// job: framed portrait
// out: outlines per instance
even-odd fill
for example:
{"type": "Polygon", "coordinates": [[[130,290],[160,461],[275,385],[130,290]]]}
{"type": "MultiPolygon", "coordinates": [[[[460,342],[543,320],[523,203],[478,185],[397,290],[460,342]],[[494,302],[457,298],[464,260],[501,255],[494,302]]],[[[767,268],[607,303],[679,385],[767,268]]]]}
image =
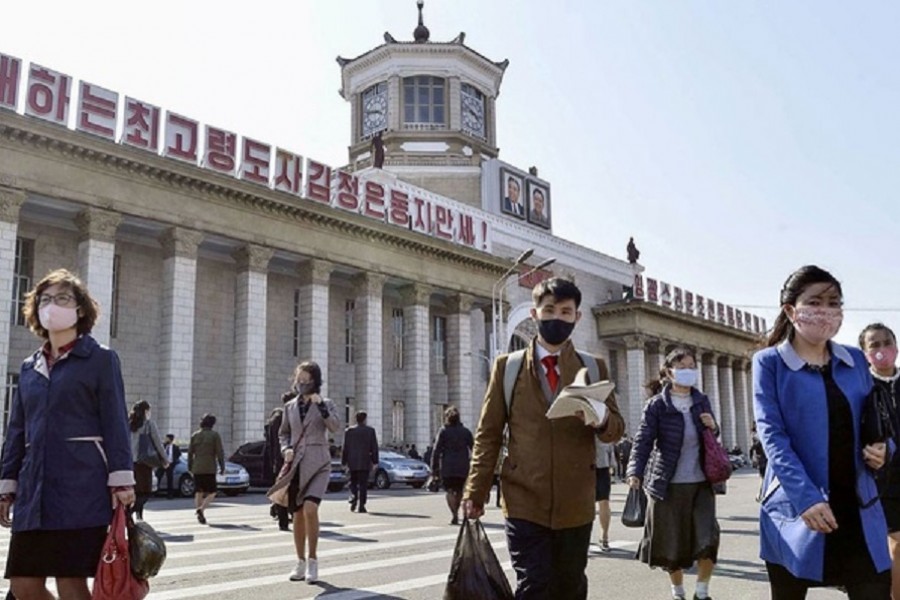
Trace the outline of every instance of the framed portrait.
{"type": "Polygon", "coordinates": [[[525,193],[523,177],[517,173],[505,168],[500,168],[500,198],[501,212],[515,217],[521,219],[526,219],[526,213],[527,209],[524,197],[525,193]]]}
{"type": "Polygon", "coordinates": [[[550,229],[551,224],[550,199],[549,187],[532,180],[527,180],[527,201],[528,213],[527,218],[528,222],[546,229],[550,229]]]}

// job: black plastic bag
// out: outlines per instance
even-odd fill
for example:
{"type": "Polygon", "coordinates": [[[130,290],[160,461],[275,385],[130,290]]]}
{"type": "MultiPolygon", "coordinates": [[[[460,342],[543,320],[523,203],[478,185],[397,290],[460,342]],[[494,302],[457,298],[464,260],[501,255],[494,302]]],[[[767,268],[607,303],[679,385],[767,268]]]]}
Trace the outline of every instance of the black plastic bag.
{"type": "Polygon", "coordinates": [[[442,600],[513,600],[514,597],[509,583],[480,521],[465,518],[462,523],[455,548],[450,571],[442,600]]]}
{"type": "Polygon", "coordinates": [[[129,515],[127,526],[129,552],[130,556],[130,566],[132,573],[136,578],[145,580],[157,575],[165,560],[167,553],[165,542],[161,537],[150,525],[142,521],[135,524],[129,515]]]}
{"type": "Polygon", "coordinates": [[[625,505],[622,512],[622,522],[625,527],[643,527],[646,515],[647,499],[644,491],[640,488],[630,488],[627,496],[625,505]]]}

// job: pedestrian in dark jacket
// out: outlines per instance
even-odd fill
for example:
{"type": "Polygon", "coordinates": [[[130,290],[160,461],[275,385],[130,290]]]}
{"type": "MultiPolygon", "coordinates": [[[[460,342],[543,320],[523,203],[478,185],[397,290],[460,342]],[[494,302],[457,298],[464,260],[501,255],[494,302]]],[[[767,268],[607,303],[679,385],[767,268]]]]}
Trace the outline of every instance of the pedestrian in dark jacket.
{"type": "Polygon", "coordinates": [[[669,573],[672,595],[675,600],[684,600],[683,571],[697,562],[697,581],[694,600],[707,600],[710,580],[719,548],[719,528],[716,520],[714,492],[702,469],[702,432],[705,427],[718,434],[709,399],[695,388],[699,375],[693,352],[683,348],[676,348],[667,355],[665,361],[666,380],[660,393],[647,402],[631,453],[627,482],[633,488],[643,487],[649,498],[644,532],[636,556],[651,567],[661,567],[669,573]]]}
{"type": "MultiPolygon", "coordinates": [[[[283,419],[283,407],[279,407],[272,410],[265,426],[264,433],[265,437],[264,454],[264,473],[266,477],[266,485],[272,485],[283,467],[284,461],[280,447],[279,432],[283,419]]],[[[271,513],[278,519],[279,529],[283,531],[289,531],[290,514],[287,508],[274,502],[271,507],[271,513]]],[[[282,404],[285,404],[296,396],[296,392],[290,391],[283,394],[281,398],[282,404]]]]}
{"type": "Polygon", "coordinates": [[[461,424],[459,412],[455,406],[449,406],[444,413],[444,425],[437,435],[432,455],[432,469],[434,473],[438,474],[446,491],[446,500],[452,515],[451,524],[455,525],[459,523],[458,514],[461,501],[462,488],[468,475],[470,457],[474,442],[472,434],[468,429],[461,424]]]}
{"type": "Polygon", "coordinates": [[[61,268],[48,274],[26,295],[23,313],[29,329],[45,342],[42,347],[22,364],[5,438],[0,471],[0,525],[12,528],[4,576],[10,580],[12,593],[19,598],[52,598],[45,585],[46,578],[55,577],[62,598],[90,598],[86,580],[96,572],[113,509],[117,504],[132,505],[135,499],[133,468],[123,382],[118,355],[89,335],[99,315],[99,307],[80,278],[61,268]]]}
{"type": "Polygon", "coordinates": [[[206,525],[205,511],[217,494],[216,467],[218,462],[218,472],[223,475],[225,471],[224,453],[221,438],[218,433],[212,430],[216,422],[216,416],[209,414],[204,414],[200,423],[200,429],[194,432],[191,437],[188,454],[188,469],[192,473],[195,484],[195,512],[198,522],[206,525]]]}
{"type": "Polygon", "coordinates": [[[341,462],[350,470],[350,491],[351,495],[349,501],[351,511],[356,511],[358,507],[360,513],[366,513],[367,493],[369,475],[374,465],[379,463],[379,453],[377,437],[374,429],[366,424],[367,414],[364,410],[356,413],[356,426],[346,428],[341,458],[341,462]]]}

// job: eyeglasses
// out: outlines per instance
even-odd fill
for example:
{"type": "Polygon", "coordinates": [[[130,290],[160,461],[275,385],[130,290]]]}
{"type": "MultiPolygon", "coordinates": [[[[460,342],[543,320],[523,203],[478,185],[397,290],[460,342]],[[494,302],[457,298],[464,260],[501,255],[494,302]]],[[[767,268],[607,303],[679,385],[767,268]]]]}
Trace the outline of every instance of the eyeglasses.
{"type": "Polygon", "coordinates": [[[58,293],[60,294],[53,295],[43,294],[38,297],[38,305],[42,307],[46,306],[52,302],[59,307],[70,307],[76,305],[76,297],[67,293],[58,293]]]}

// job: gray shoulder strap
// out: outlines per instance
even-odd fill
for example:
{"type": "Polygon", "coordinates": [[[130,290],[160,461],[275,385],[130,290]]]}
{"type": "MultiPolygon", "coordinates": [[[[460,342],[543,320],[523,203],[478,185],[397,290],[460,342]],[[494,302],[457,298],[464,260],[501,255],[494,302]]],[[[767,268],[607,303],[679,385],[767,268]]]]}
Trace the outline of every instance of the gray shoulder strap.
{"type": "Polygon", "coordinates": [[[525,356],[525,350],[524,349],[509,353],[504,371],[503,388],[507,415],[508,417],[511,405],[513,390],[525,356]]]}
{"type": "Polygon", "coordinates": [[[584,367],[586,367],[588,371],[589,383],[597,383],[600,379],[600,373],[596,358],[592,354],[577,350],[576,351],[579,356],[584,367]]]}

